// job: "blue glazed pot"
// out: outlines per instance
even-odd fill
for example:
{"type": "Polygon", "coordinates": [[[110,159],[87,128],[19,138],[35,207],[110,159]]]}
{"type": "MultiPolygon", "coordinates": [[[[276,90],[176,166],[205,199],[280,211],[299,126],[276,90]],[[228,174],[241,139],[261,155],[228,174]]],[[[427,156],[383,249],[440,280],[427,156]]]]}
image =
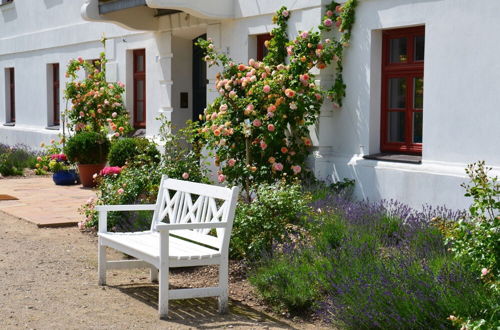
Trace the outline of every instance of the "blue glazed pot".
{"type": "Polygon", "coordinates": [[[53,180],[56,185],[72,185],[77,184],[81,181],[79,181],[79,177],[75,170],[64,170],[53,173],[53,180]]]}

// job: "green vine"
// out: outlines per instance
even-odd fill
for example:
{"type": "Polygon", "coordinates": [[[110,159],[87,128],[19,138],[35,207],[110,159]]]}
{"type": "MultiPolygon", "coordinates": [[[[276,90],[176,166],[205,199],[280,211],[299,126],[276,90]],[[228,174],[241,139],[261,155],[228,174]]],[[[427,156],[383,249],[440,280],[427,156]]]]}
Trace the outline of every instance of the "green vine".
{"type": "Polygon", "coordinates": [[[348,0],[342,5],[334,1],[326,6],[326,11],[322,23],[318,28],[322,31],[331,32],[334,26],[341,35],[339,40],[332,40],[335,48],[335,55],[334,59],[337,64],[336,69],[336,73],[333,86],[327,91],[328,98],[331,99],[335,107],[342,107],[343,99],[346,95],[346,86],[343,79],[343,59],[344,49],[350,46],[350,43],[352,27],[355,21],[355,11],[358,1],[356,0],[348,0]]]}
{"type": "Polygon", "coordinates": [[[287,55],[286,50],[286,46],[289,41],[287,33],[288,21],[290,17],[290,13],[284,5],[276,13],[273,17],[273,22],[279,26],[275,28],[271,31],[272,39],[266,42],[266,46],[268,49],[268,53],[262,61],[268,65],[277,65],[285,62],[287,55]]]}

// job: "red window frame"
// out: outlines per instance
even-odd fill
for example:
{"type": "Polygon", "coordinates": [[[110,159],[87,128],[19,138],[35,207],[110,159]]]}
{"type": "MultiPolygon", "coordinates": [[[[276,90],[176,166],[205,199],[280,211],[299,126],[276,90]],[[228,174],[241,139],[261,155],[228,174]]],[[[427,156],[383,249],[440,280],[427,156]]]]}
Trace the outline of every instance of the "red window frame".
{"type": "Polygon", "coordinates": [[[138,49],[133,51],[133,75],[134,97],[134,116],[133,114],[134,126],[136,128],[145,128],[146,124],[146,64],[145,49],[138,49]],[[139,100],[138,97],[138,91],[137,86],[139,81],[143,81],[143,92],[142,90],[143,99],[139,100]],[[138,107],[140,101],[143,105],[143,120],[139,121],[138,118],[138,107]],[[141,55],[143,60],[142,65],[143,70],[139,72],[139,61],[141,55]]]}
{"type": "Polygon", "coordinates": [[[9,76],[9,85],[10,105],[10,121],[11,123],[15,123],[16,119],[15,110],[15,72],[14,68],[8,68],[9,76]]]}
{"type": "Polygon", "coordinates": [[[53,100],[53,125],[57,126],[58,125],[60,124],[60,92],[59,87],[60,89],[59,67],[59,63],[55,63],[53,64],[52,65],[52,78],[53,100]]]}
{"type": "Polygon", "coordinates": [[[265,46],[265,42],[272,39],[272,36],[268,33],[266,34],[257,35],[257,61],[262,61],[263,59],[267,54],[267,49],[265,46]]]}
{"type": "Polygon", "coordinates": [[[415,38],[419,36],[425,36],[425,26],[406,28],[383,31],[382,65],[381,106],[381,152],[394,152],[422,155],[422,143],[417,143],[413,142],[413,113],[423,113],[423,109],[415,109],[413,100],[415,91],[414,78],[424,78],[424,60],[418,62],[415,58],[415,38]],[[406,104],[405,108],[397,109],[389,109],[389,80],[392,78],[402,78],[406,80],[406,104]],[[403,112],[405,120],[404,133],[404,142],[399,142],[389,141],[389,120],[388,118],[389,112],[403,112]],[[394,63],[390,63],[390,41],[399,38],[407,38],[407,60],[404,62],[394,63]]]}

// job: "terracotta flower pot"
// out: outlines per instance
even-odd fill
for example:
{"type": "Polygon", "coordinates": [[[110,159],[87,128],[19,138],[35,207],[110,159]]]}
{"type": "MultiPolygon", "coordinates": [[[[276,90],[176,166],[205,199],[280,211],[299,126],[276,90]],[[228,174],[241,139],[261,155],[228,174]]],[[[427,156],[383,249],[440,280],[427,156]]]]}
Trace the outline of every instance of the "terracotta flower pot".
{"type": "Polygon", "coordinates": [[[100,163],[102,164],[78,164],[78,168],[81,182],[83,187],[94,187],[96,184],[93,177],[95,173],[99,174],[100,171],[104,168],[106,164],[104,163],[100,163]]]}

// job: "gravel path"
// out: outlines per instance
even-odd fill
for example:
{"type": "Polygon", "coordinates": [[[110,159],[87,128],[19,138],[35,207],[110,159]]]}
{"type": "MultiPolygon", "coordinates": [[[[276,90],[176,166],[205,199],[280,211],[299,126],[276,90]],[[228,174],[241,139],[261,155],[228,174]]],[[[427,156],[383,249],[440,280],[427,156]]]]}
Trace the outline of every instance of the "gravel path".
{"type": "MultiPolygon", "coordinates": [[[[97,287],[96,260],[97,256],[95,236],[81,233],[75,228],[39,229],[34,225],[0,212],[0,329],[158,329],[169,328],[313,328],[310,324],[293,324],[286,321],[280,321],[258,310],[257,303],[244,304],[238,301],[246,290],[237,290],[248,285],[244,280],[231,284],[231,313],[226,315],[217,315],[215,305],[216,299],[194,299],[171,302],[170,320],[166,321],[157,319],[157,285],[149,283],[147,270],[112,271],[108,273],[108,287],[97,287]]],[[[174,273],[171,282],[174,286],[184,282],[184,278],[196,277],[200,270],[188,271],[174,273]]],[[[116,254],[117,260],[123,256],[116,254]]],[[[214,273],[209,269],[206,274],[214,273]]]]}

